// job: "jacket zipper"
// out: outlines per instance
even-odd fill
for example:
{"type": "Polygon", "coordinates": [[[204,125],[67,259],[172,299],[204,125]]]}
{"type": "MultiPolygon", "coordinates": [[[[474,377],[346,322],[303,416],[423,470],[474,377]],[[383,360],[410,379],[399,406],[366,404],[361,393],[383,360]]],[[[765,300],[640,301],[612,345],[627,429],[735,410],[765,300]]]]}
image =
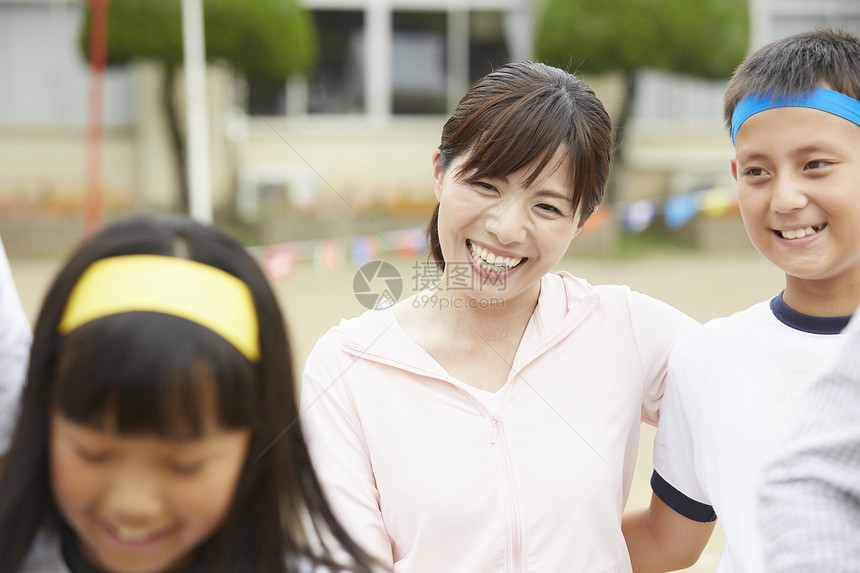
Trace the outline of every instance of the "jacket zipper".
{"type": "Polygon", "coordinates": [[[512,466],[508,451],[504,443],[503,439],[499,439],[499,431],[501,420],[499,416],[494,414],[492,418],[491,445],[499,442],[499,453],[502,460],[505,482],[505,495],[511,514],[511,549],[512,573],[518,573],[523,570],[521,563],[523,559],[521,546],[520,515],[513,476],[512,466]]]}
{"type": "Polygon", "coordinates": [[[497,439],[498,431],[500,423],[500,419],[497,415],[493,415],[493,419],[490,444],[495,444],[497,439]]]}

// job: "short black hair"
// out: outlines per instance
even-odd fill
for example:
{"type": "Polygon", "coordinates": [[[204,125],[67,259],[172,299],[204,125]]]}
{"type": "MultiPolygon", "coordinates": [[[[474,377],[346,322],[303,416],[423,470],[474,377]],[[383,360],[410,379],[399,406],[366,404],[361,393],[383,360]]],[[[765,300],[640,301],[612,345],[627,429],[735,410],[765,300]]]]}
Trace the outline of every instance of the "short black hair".
{"type": "Polygon", "coordinates": [[[770,95],[775,98],[797,95],[827,85],[830,89],[860,100],[860,38],[850,33],[834,28],[821,28],[788,36],[765,45],[749,55],[733,74],[725,91],[723,114],[725,125],[730,131],[733,112],[738,104],[751,94],[770,95]]]}

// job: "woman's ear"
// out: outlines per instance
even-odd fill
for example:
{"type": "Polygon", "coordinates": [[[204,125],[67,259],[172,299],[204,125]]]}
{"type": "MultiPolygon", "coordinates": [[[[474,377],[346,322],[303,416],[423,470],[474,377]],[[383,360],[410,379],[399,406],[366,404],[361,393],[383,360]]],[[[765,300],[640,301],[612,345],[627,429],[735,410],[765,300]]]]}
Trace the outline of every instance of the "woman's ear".
{"type": "MultiPolygon", "coordinates": [[[[582,208],[580,208],[578,213],[576,216],[578,220],[576,222],[576,229],[574,234],[572,238],[575,238],[580,235],[583,231],[589,219],[583,219],[581,215],[582,211],[582,208]]],[[[596,207],[592,213],[592,217],[596,211],[597,211],[598,207],[596,207]]]]}
{"type": "Polygon", "coordinates": [[[440,201],[442,190],[442,183],[445,175],[445,171],[441,166],[439,160],[441,153],[438,147],[432,152],[432,162],[433,166],[432,171],[434,194],[437,201],[440,201]]]}

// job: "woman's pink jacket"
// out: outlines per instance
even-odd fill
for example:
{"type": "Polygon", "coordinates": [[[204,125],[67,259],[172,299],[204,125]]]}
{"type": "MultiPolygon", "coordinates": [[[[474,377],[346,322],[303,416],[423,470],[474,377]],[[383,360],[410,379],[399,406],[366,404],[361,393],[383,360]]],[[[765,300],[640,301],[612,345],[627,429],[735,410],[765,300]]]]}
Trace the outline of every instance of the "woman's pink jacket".
{"type": "Polygon", "coordinates": [[[498,412],[494,414],[454,382],[446,371],[403,332],[391,310],[369,311],[332,329],[318,341],[308,360],[302,381],[301,418],[313,461],[336,515],[367,552],[400,573],[466,573],[604,573],[631,570],[620,526],[622,512],[630,487],[639,441],[640,420],[656,424],[668,357],[676,340],[698,324],[693,319],[666,304],[622,286],[593,286],[564,272],[543,277],[538,304],[516,354],[498,412]]]}

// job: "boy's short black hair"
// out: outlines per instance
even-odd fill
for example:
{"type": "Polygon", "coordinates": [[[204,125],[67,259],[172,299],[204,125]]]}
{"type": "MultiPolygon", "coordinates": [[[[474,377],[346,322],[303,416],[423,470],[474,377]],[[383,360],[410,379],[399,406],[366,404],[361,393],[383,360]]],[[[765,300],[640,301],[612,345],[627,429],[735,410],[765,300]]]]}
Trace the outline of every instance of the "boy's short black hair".
{"type": "Polygon", "coordinates": [[[803,93],[818,87],[825,87],[860,100],[860,40],[857,36],[838,29],[822,28],[785,37],[770,43],[750,54],[734,73],[725,92],[723,113],[725,125],[731,130],[732,115],[738,103],[751,94],[770,94],[775,98],[803,93]]]}

